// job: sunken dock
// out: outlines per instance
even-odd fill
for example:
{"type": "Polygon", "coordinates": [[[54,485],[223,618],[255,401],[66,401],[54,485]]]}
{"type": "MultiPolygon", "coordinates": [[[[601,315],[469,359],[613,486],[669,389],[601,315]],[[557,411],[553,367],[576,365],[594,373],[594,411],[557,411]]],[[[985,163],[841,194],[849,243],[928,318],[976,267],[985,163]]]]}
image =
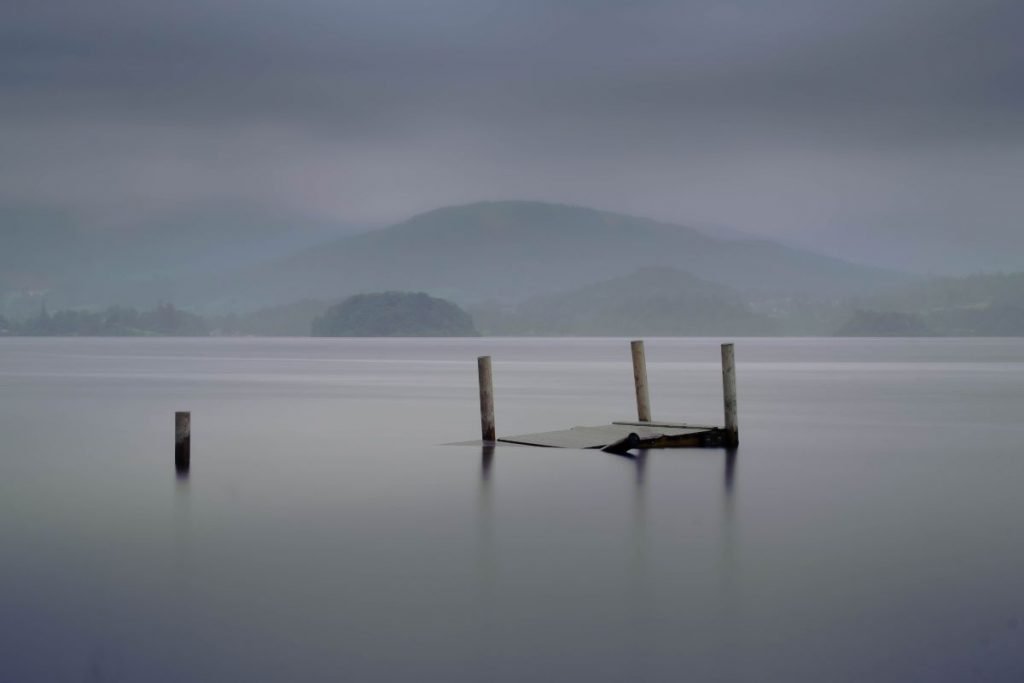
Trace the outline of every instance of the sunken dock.
{"type": "Polygon", "coordinates": [[[723,388],[724,426],[715,426],[653,421],[651,417],[644,346],[643,340],[631,341],[634,382],[637,408],[637,421],[615,421],[605,425],[591,426],[578,426],[563,430],[501,437],[496,437],[491,366],[491,359],[488,355],[478,358],[482,437],[483,441],[555,448],[586,449],[600,449],[615,453],[625,453],[633,449],[716,447],[735,448],[738,444],[738,425],[734,345],[730,343],[721,346],[723,388]]]}

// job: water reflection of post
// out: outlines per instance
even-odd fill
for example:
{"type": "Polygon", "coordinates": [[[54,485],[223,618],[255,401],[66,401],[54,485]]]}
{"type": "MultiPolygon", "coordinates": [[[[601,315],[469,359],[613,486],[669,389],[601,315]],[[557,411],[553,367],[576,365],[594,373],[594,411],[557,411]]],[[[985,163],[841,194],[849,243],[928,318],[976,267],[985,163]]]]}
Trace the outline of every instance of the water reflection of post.
{"type": "Polygon", "coordinates": [[[482,572],[481,576],[487,575],[488,580],[493,569],[493,542],[492,538],[493,530],[493,504],[492,479],[493,473],[495,446],[492,444],[482,445],[481,456],[480,483],[478,503],[480,566],[482,572]]]}
{"type": "Polygon", "coordinates": [[[480,473],[477,518],[477,565],[476,578],[478,589],[478,597],[474,602],[477,610],[476,615],[477,628],[474,637],[480,639],[476,646],[479,651],[486,651],[491,645],[487,635],[491,630],[496,561],[493,534],[493,474],[495,445],[485,443],[481,448],[480,473]]]}
{"type": "Polygon", "coordinates": [[[737,458],[737,448],[727,448],[725,452],[724,490],[727,498],[731,498],[734,490],[737,458]]]}
{"type": "Polygon", "coordinates": [[[186,539],[191,528],[190,493],[190,484],[188,471],[176,470],[175,490],[174,497],[175,519],[175,524],[178,535],[180,539],[186,539]]]}
{"type": "MultiPolygon", "coordinates": [[[[742,593],[738,588],[740,574],[739,557],[740,550],[735,510],[737,495],[736,487],[738,463],[738,448],[726,447],[723,454],[724,471],[723,486],[721,490],[719,531],[717,537],[718,553],[714,578],[717,582],[718,597],[714,619],[709,620],[705,636],[715,642],[733,642],[749,623],[744,604],[742,593]]],[[[726,657],[719,662],[719,672],[723,680],[743,679],[744,668],[741,659],[726,657]]]]}
{"type": "Polygon", "coordinates": [[[495,446],[486,444],[482,446],[481,457],[481,479],[482,489],[488,485],[490,480],[494,457],[495,446]]]}
{"type": "MultiPolygon", "coordinates": [[[[646,538],[645,532],[646,520],[646,475],[648,452],[642,449],[637,455],[629,452],[612,454],[632,461],[634,465],[633,525],[633,538],[642,541],[646,538]]],[[[638,550],[642,550],[643,543],[639,543],[638,550]]]]}
{"type": "Polygon", "coordinates": [[[191,487],[187,470],[176,470],[176,475],[174,497],[173,531],[174,537],[174,560],[176,567],[174,574],[176,595],[187,597],[190,583],[191,569],[191,536],[193,528],[191,506],[191,487]]]}
{"type": "Polygon", "coordinates": [[[738,454],[738,448],[726,448],[724,456],[724,480],[722,500],[721,561],[720,571],[722,596],[722,616],[728,624],[740,618],[737,613],[738,603],[735,593],[735,579],[737,571],[735,506],[736,502],[736,481],[738,454]]]}
{"type": "Polygon", "coordinates": [[[638,493],[642,498],[646,477],[647,451],[642,451],[634,458],[635,466],[635,482],[638,493]]]}
{"type": "Polygon", "coordinates": [[[636,545],[634,555],[637,562],[637,568],[641,584],[646,584],[647,560],[647,546],[648,542],[647,527],[646,472],[647,468],[648,452],[644,450],[634,457],[635,469],[633,508],[633,533],[636,545]]]}
{"type": "Polygon", "coordinates": [[[648,638],[638,636],[650,633],[653,625],[656,621],[657,605],[650,575],[650,541],[648,531],[648,509],[647,490],[649,453],[645,450],[639,450],[635,456],[630,456],[633,461],[634,469],[630,541],[631,546],[630,571],[633,596],[630,615],[631,627],[628,634],[619,634],[626,644],[635,651],[636,656],[642,660],[651,655],[648,638]]]}
{"type": "Polygon", "coordinates": [[[485,442],[481,449],[480,482],[478,504],[478,522],[479,526],[478,549],[479,554],[478,569],[484,592],[489,594],[493,578],[494,567],[493,532],[493,483],[492,479],[494,462],[495,446],[485,442]]]}

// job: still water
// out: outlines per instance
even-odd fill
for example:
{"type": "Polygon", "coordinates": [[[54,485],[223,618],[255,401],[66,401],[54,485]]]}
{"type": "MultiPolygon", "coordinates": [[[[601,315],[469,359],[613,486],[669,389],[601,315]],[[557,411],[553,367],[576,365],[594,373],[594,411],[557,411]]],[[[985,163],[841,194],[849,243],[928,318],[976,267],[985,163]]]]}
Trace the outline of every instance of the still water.
{"type": "MultiPolygon", "coordinates": [[[[0,339],[0,681],[708,681],[1023,680],[1024,669],[1024,340],[736,340],[742,446],[734,458],[719,450],[654,451],[635,459],[589,451],[447,445],[479,435],[475,356],[493,355],[499,435],[555,429],[634,416],[628,341],[616,339],[326,340],[0,339]],[[174,477],[173,411],[192,410],[192,472],[188,480],[174,477]]],[[[647,344],[652,406],[657,419],[720,422],[721,394],[717,340],[652,339],[647,344]]]]}

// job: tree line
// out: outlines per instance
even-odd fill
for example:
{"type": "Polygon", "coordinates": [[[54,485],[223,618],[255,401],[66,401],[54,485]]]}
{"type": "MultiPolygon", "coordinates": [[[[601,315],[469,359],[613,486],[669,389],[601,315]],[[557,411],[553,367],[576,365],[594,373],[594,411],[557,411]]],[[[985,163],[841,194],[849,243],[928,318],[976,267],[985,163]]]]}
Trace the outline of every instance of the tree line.
{"type": "Polygon", "coordinates": [[[103,311],[63,310],[51,313],[43,306],[38,315],[22,320],[10,320],[0,317],[0,335],[9,336],[206,336],[210,334],[209,322],[201,316],[184,311],[167,302],[147,311],[141,311],[128,307],[112,306],[103,311]]]}

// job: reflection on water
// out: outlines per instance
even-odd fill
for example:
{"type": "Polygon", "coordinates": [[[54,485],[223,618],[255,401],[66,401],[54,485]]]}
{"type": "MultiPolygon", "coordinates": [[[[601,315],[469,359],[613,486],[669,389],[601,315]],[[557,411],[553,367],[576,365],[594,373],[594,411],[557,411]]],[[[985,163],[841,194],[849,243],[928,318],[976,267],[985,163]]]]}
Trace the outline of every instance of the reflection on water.
{"type": "Polygon", "coordinates": [[[481,488],[483,489],[490,480],[495,451],[495,446],[492,444],[484,444],[481,448],[481,488]]]}
{"type": "MultiPolygon", "coordinates": [[[[433,446],[472,437],[478,428],[475,357],[494,356],[497,417],[508,434],[601,423],[632,413],[632,377],[626,340],[1,340],[0,345],[0,681],[183,680],[675,681],[680,680],[1013,680],[1024,673],[1024,619],[1022,518],[1024,345],[1020,340],[744,340],[739,343],[744,438],[742,487],[736,450],[702,449],[636,451],[631,459],[590,450],[433,446]],[[183,406],[196,414],[196,470],[171,474],[167,422],[183,406]]],[[[652,406],[664,418],[717,423],[721,403],[718,340],[652,340],[647,344],[652,406]]]]}
{"type": "Polygon", "coordinates": [[[724,463],[724,490],[727,498],[731,498],[734,490],[738,450],[735,448],[729,448],[725,450],[724,463]]]}
{"type": "Polygon", "coordinates": [[[494,600],[498,559],[495,537],[494,487],[493,472],[496,448],[494,444],[485,444],[481,446],[479,491],[476,523],[478,528],[476,572],[479,588],[477,602],[481,609],[485,611],[490,610],[494,600]]]}

